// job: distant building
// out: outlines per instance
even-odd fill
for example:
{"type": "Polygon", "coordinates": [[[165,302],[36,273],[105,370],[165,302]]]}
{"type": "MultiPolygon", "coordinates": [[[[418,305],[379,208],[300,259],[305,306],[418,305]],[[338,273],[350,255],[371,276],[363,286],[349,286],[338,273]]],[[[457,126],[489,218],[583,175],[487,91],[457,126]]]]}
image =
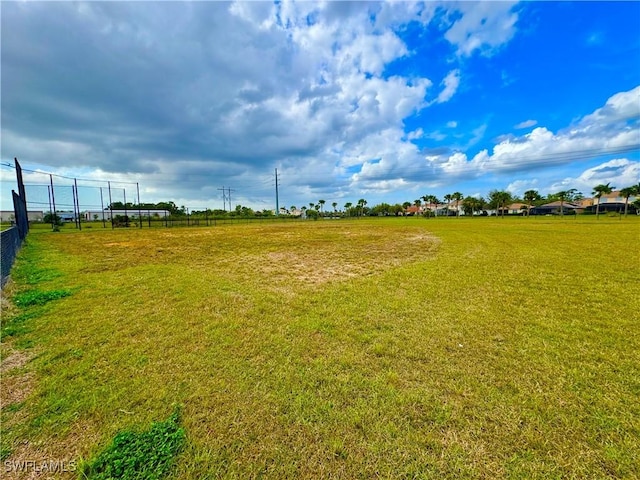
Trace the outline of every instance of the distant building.
{"type": "MultiPolygon", "coordinates": [[[[505,212],[504,213],[508,215],[521,215],[525,214],[528,208],[528,205],[524,203],[520,203],[516,202],[509,205],[504,208],[505,212]]],[[[502,214],[502,208],[498,209],[498,214],[502,214]]]]}
{"type": "Polygon", "coordinates": [[[423,207],[421,206],[411,205],[406,208],[404,212],[406,213],[403,213],[407,216],[413,216],[422,215],[424,211],[423,207]]]}
{"type": "MultiPolygon", "coordinates": [[[[585,210],[591,213],[595,213],[598,205],[599,205],[599,212],[616,212],[623,213],[625,209],[625,205],[626,199],[621,195],[620,191],[613,191],[609,194],[604,194],[599,198],[593,198],[593,204],[585,210]]],[[[633,206],[633,202],[639,198],[637,195],[631,195],[628,199],[628,209],[629,213],[634,213],[637,209],[633,206]]]]}
{"type": "Polygon", "coordinates": [[[546,215],[559,214],[561,213],[565,215],[570,214],[580,213],[584,211],[584,207],[577,203],[565,201],[564,202],[558,201],[553,202],[549,203],[532,208],[530,214],[533,215],[546,215]]]}
{"type": "MultiPolygon", "coordinates": [[[[15,214],[13,210],[2,210],[0,213],[0,221],[4,223],[9,223],[15,221],[15,214]]],[[[35,211],[31,210],[27,212],[28,220],[31,222],[42,222],[44,217],[44,211],[35,211]]]]}
{"type": "Polygon", "coordinates": [[[84,221],[111,221],[111,214],[114,218],[118,216],[124,217],[125,215],[132,219],[138,218],[140,215],[144,218],[159,218],[161,219],[169,216],[170,212],[166,210],[145,209],[111,210],[90,210],[86,211],[82,214],[84,221]]]}

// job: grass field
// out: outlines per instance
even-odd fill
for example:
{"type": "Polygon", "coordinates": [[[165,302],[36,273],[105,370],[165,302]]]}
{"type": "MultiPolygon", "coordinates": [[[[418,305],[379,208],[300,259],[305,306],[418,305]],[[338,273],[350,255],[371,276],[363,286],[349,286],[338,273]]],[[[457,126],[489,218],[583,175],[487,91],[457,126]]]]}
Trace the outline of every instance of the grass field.
{"type": "Polygon", "coordinates": [[[2,432],[3,462],[52,459],[78,462],[94,458],[123,430],[142,430],[169,417],[179,405],[187,443],[175,458],[172,479],[233,478],[640,478],[640,218],[520,218],[372,219],[141,230],[32,232],[16,263],[3,313],[2,432]]]}

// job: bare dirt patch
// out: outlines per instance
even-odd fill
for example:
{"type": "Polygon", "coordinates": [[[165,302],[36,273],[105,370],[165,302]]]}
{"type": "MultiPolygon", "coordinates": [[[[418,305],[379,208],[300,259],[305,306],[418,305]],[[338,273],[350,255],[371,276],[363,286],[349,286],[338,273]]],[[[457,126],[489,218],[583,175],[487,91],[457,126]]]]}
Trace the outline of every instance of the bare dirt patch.
{"type": "Polygon", "coordinates": [[[275,283],[279,280],[294,281],[312,285],[316,285],[374,274],[418,260],[434,256],[440,240],[430,234],[417,234],[410,232],[395,235],[390,238],[379,236],[372,232],[362,231],[358,232],[344,231],[340,240],[316,244],[313,248],[294,246],[289,250],[280,250],[251,256],[245,260],[255,272],[265,276],[275,283]]]}
{"type": "Polygon", "coordinates": [[[21,351],[13,351],[4,357],[4,354],[0,365],[0,373],[4,374],[5,373],[13,369],[23,367],[30,359],[32,357],[25,352],[21,351]]]}
{"type": "Polygon", "coordinates": [[[26,399],[33,389],[33,383],[34,375],[31,373],[26,373],[21,375],[8,376],[3,373],[0,391],[0,409],[4,409],[9,406],[23,401],[26,399]]]}

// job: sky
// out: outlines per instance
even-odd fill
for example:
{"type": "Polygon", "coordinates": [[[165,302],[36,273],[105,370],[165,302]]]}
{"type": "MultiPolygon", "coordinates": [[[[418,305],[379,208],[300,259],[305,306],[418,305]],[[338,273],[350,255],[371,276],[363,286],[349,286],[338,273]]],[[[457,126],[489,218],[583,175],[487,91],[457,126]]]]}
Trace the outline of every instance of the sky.
{"type": "MultiPolygon", "coordinates": [[[[11,209],[10,190],[15,187],[14,156],[24,168],[75,178],[88,192],[110,183],[131,201],[170,201],[193,208],[224,208],[223,188],[232,188],[232,202],[258,209],[275,208],[276,168],[279,206],[301,206],[324,199],[329,206],[366,199],[368,204],[412,202],[427,194],[442,197],[453,192],[486,197],[491,189],[507,190],[517,196],[532,188],[544,194],[575,188],[586,196],[601,182],[620,188],[640,182],[640,2],[220,2],[1,2],[1,209],[11,209]]],[[[51,181],[47,175],[27,173],[24,182],[35,185],[51,181]]]]}

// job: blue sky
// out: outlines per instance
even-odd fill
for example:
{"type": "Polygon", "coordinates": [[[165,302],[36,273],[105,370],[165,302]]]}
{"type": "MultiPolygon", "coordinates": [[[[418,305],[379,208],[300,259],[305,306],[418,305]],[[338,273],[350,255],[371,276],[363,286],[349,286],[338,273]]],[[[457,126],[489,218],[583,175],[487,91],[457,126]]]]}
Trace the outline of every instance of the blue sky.
{"type": "MultiPolygon", "coordinates": [[[[129,199],[135,199],[134,182],[139,182],[142,202],[171,201],[191,207],[222,208],[222,186],[234,188],[233,202],[261,209],[275,207],[274,169],[279,171],[280,205],[304,205],[322,199],[342,205],[365,197],[369,205],[410,201],[428,194],[486,195],[491,189],[507,189],[518,195],[531,188],[545,194],[574,187],[588,196],[595,185],[609,182],[620,188],[640,182],[640,2],[191,2],[187,3],[143,2],[2,2],[2,136],[1,157],[5,164],[18,157],[24,167],[79,178],[82,185],[106,185],[106,181],[120,182],[129,199]]],[[[14,186],[14,171],[2,166],[2,210],[10,207],[7,194],[14,186]]],[[[43,183],[48,177],[29,174],[26,183],[43,183]]]]}

